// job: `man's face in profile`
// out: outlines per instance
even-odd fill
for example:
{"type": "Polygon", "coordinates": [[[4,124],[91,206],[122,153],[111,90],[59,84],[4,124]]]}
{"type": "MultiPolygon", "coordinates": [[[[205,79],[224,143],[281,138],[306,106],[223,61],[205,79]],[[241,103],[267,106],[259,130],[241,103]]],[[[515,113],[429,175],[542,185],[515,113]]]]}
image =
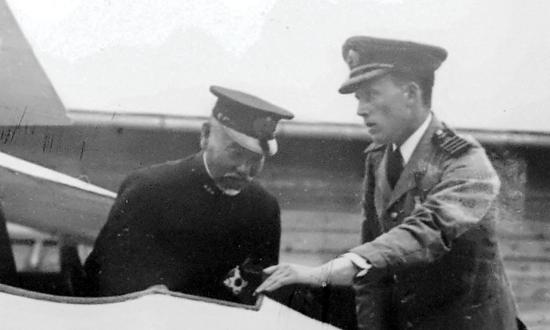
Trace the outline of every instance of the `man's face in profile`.
{"type": "Polygon", "coordinates": [[[408,96],[406,88],[401,84],[395,82],[389,74],[363,83],[355,93],[358,103],[357,114],[362,117],[367,128],[369,134],[374,142],[382,144],[391,143],[401,144],[405,141],[407,136],[411,133],[409,128],[414,124],[414,120],[415,112],[410,109],[407,105],[408,96]]]}

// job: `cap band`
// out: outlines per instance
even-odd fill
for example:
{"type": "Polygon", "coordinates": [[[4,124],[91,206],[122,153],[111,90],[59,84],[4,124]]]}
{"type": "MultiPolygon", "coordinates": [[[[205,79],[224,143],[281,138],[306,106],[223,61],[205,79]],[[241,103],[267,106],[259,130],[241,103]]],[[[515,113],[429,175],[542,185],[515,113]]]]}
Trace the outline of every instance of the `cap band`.
{"type": "Polygon", "coordinates": [[[373,69],[369,71],[362,73],[350,78],[343,83],[339,90],[340,93],[345,94],[353,93],[359,88],[360,84],[374,78],[379,77],[392,71],[389,69],[378,68],[380,69],[373,69]]]}
{"type": "Polygon", "coordinates": [[[259,140],[253,137],[249,136],[234,129],[225,125],[215,118],[214,120],[216,120],[228,135],[236,142],[243,147],[253,152],[260,154],[265,154],[269,156],[273,156],[278,150],[278,145],[276,139],[268,139],[264,140],[266,143],[268,151],[263,149],[259,140]]]}
{"type": "Polygon", "coordinates": [[[239,105],[226,102],[222,102],[218,101],[215,106],[212,113],[215,118],[224,126],[232,128],[252,137],[269,140],[274,138],[277,123],[279,119],[274,116],[261,111],[250,111],[239,105]]]}
{"type": "Polygon", "coordinates": [[[385,63],[368,63],[370,64],[361,65],[354,68],[350,71],[349,79],[350,78],[352,78],[361,74],[366,73],[372,70],[381,69],[390,69],[394,67],[394,65],[385,63]]]}

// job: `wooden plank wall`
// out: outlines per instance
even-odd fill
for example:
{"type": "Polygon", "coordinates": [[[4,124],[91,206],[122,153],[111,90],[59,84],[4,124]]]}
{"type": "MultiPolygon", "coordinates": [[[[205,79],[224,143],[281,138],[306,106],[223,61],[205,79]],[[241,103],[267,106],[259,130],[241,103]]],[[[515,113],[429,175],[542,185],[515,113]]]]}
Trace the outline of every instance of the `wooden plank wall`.
{"type": "MultiPolygon", "coordinates": [[[[355,141],[296,138],[280,140],[280,153],[268,161],[259,180],[279,199],[282,209],[283,231],[281,249],[282,260],[313,265],[327,261],[359,243],[361,185],[363,168],[362,150],[367,146],[355,141]]],[[[550,151],[490,149],[489,153],[503,181],[501,200],[501,221],[497,224],[501,249],[510,281],[523,317],[531,329],[550,327],[550,258],[550,222],[540,210],[550,210],[550,189],[545,175],[550,151]]],[[[173,131],[98,127],[79,127],[75,128],[35,128],[17,132],[14,136],[0,142],[1,150],[86,180],[115,191],[125,175],[131,170],[154,163],[182,157],[198,150],[198,135],[173,131]]]]}

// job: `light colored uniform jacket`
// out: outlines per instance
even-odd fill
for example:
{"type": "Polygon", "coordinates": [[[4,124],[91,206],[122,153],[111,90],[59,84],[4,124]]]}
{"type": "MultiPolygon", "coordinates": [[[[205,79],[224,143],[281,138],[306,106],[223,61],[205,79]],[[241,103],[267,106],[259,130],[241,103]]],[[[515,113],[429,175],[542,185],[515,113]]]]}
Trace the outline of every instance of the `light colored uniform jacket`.
{"type": "Polygon", "coordinates": [[[483,148],[473,139],[455,136],[466,146],[461,152],[453,152],[446,141],[437,141],[433,138],[443,131],[454,134],[434,117],[405,167],[394,189],[390,189],[385,171],[387,146],[371,145],[366,152],[366,168],[364,186],[364,220],[362,232],[363,244],[351,250],[368,260],[374,267],[364,277],[354,280],[359,328],[366,329],[516,329],[516,308],[498,249],[495,225],[497,218],[496,201],[500,186],[500,181],[483,148]]]}

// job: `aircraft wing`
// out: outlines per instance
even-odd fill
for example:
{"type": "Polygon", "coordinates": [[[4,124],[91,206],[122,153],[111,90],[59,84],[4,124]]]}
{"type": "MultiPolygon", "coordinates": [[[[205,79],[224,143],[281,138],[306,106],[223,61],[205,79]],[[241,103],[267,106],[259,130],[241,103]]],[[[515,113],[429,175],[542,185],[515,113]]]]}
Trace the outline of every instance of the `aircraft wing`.
{"type": "Polygon", "coordinates": [[[2,207],[8,221],[27,226],[43,232],[71,237],[82,243],[91,244],[107,218],[110,209],[116,194],[110,191],[61,173],[27,161],[0,152],[0,199],[2,203],[2,207]]]}
{"type": "Polygon", "coordinates": [[[171,292],[159,285],[144,291],[117,297],[99,298],[81,298],[53,296],[0,285],[0,316],[2,320],[2,329],[31,329],[35,328],[60,330],[67,329],[75,330],[128,329],[157,329],[161,330],[176,329],[275,329],[337,329],[332,326],[309,318],[266,297],[261,298],[255,306],[248,306],[171,292]]]}

